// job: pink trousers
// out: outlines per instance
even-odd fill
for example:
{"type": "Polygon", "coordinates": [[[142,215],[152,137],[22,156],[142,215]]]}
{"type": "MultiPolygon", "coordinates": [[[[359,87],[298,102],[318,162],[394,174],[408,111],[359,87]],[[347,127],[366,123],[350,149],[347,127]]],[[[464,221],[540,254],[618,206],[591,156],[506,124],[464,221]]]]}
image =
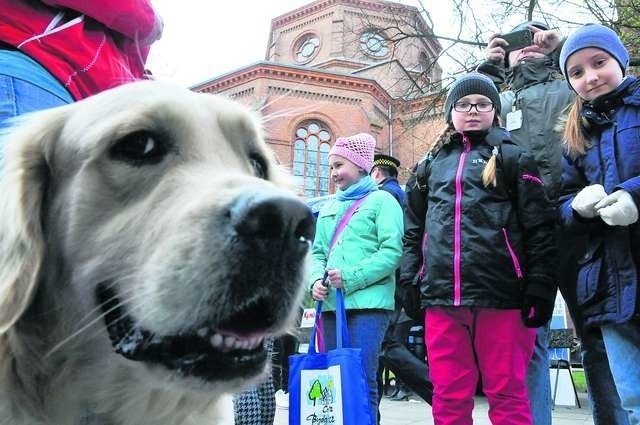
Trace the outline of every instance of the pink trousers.
{"type": "Polygon", "coordinates": [[[487,396],[489,407],[488,415],[493,425],[532,425],[532,418],[525,379],[527,366],[532,355],[536,333],[535,329],[526,328],[521,321],[519,310],[502,310],[486,308],[451,307],[429,307],[425,315],[425,339],[431,379],[434,386],[432,409],[435,425],[472,425],[473,400],[479,376],[482,380],[483,392],[487,396]]]}

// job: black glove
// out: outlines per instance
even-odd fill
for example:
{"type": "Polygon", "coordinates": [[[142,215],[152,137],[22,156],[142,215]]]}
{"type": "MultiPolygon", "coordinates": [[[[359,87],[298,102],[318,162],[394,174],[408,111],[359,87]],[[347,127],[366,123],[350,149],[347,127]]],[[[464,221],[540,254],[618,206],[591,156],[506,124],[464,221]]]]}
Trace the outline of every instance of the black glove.
{"type": "Polygon", "coordinates": [[[420,323],[424,323],[424,310],[421,306],[421,298],[420,283],[421,279],[417,274],[411,282],[405,282],[401,283],[397,290],[399,292],[401,300],[401,304],[407,316],[420,323]]]}
{"type": "Polygon", "coordinates": [[[548,300],[532,295],[525,295],[523,305],[521,311],[522,320],[525,326],[531,328],[535,328],[543,326],[547,324],[552,316],[554,308],[554,300],[548,300]]]}

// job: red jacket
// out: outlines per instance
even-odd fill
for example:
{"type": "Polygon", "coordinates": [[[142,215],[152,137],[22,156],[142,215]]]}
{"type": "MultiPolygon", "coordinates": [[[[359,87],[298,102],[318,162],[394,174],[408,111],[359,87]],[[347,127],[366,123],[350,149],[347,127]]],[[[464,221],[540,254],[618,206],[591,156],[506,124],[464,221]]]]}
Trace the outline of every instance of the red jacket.
{"type": "Polygon", "coordinates": [[[150,0],[40,0],[0,0],[0,40],[16,48],[37,61],[56,77],[72,95],[77,100],[124,83],[144,78],[144,67],[151,43],[160,38],[162,30],[162,22],[153,9],[150,0]]]}

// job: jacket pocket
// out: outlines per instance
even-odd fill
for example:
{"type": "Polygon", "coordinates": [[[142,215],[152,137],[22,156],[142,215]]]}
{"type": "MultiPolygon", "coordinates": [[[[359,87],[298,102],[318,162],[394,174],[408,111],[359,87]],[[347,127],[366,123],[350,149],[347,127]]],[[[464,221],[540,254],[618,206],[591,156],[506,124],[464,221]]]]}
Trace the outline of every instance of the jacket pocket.
{"type": "Polygon", "coordinates": [[[510,244],[507,230],[505,228],[501,228],[504,238],[506,247],[512,262],[516,276],[519,280],[524,277],[521,266],[519,260],[515,251],[510,244]]]}
{"type": "Polygon", "coordinates": [[[577,281],[577,300],[579,305],[583,305],[588,304],[594,300],[599,291],[598,290],[603,259],[601,254],[601,245],[599,244],[589,248],[582,258],[578,261],[579,269],[577,281]]]}

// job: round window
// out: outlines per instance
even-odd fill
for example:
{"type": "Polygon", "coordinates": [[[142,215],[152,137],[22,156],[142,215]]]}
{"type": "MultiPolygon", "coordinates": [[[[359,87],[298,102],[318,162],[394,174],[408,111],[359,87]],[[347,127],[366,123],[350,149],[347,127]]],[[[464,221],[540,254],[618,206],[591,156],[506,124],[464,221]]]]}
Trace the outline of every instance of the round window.
{"type": "Polygon", "coordinates": [[[316,55],[319,50],[320,44],[320,38],[312,34],[306,34],[297,41],[295,45],[295,60],[300,63],[304,63],[309,61],[316,55]]]}
{"type": "Polygon", "coordinates": [[[374,30],[368,30],[363,33],[360,37],[360,46],[363,51],[367,54],[378,58],[385,57],[389,54],[389,50],[388,41],[384,35],[384,34],[374,30]]]}

